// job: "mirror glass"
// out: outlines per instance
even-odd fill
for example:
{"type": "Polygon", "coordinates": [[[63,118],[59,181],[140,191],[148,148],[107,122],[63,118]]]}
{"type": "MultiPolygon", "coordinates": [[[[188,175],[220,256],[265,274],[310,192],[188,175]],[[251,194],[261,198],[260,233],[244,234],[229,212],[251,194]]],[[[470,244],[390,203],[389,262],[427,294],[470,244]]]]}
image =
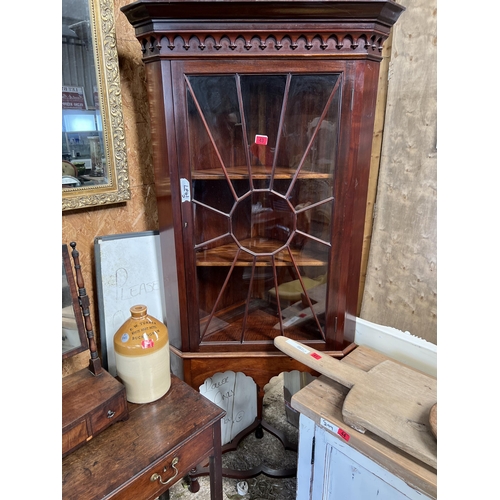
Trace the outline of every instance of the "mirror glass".
{"type": "Polygon", "coordinates": [[[63,359],[74,355],[88,349],[88,344],[80,306],[79,304],[75,282],[67,245],[63,244],[62,247],[62,355],[63,359]]]}
{"type": "Polygon", "coordinates": [[[113,0],[62,0],[62,184],[63,210],[119,202],[130,199],[130,194],[126,159],[120,87],[113,10],[113,0]]]}

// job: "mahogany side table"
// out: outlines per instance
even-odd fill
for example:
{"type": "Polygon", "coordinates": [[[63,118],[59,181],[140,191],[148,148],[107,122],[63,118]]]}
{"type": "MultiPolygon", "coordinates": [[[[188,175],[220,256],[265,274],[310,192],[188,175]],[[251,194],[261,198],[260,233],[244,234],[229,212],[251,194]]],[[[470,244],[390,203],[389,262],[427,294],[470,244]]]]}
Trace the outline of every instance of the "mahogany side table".
{"type": "Polygon", "coordinates": [[[76,451],[64,458],[62,462],[62,500],[130,500],[152,500],[160,496],[168,498],[167,490],[185,476],[199,464],[209,459],[211,500],[222,500],[222,473],[220,421],[225,414],[223,410],[176,377],[172,375],[172,384],[167,394],[157,401],[146,404],[129,404],[129,420],[117,422],[76,451]]]}

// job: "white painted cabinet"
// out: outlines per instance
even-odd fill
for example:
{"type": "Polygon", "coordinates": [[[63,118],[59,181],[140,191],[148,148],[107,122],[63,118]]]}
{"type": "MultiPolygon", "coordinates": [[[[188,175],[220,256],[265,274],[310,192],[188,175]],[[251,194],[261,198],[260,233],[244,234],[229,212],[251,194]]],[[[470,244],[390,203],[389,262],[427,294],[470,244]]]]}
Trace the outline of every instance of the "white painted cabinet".
{"type": "MultiPolygon", "coordinates": [[[[300,413],[297,483],[297,500],[423,500],[437,499],[437,471],[431,467],[368,432],[363,434],[345,425],[342,418],[342,406],[348,389],[322,375],[293,395],[290,406],[300,413]]],[[[367,371],[388,357],[364,346],[359,346],[341,361],[367,371]]]]}
{"type": "Polygon", "coordinates": [[[425,500],[431,498],[416,490],[391,473],[351,447],[341,437],[337,437],[301,413],[299,428],[299,453],[297,483],[297,500],[402,500],[406,499],[417,500],[425,500]]]}

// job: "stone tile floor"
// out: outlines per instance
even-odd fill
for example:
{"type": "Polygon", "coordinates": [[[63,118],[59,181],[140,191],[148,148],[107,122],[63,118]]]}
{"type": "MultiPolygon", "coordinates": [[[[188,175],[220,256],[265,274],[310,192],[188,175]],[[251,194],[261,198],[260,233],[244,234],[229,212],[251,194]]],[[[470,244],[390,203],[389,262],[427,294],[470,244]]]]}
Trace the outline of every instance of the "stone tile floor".
{"type": "MultiPolygon", "coordinates": [[[[240,470],[245,470],[263,464],[272,469],[295,468],[297,463],[297,452],[286,450],[280,440],[264,429],[264,436],[258,440],[253,432],[247,436],[240,442],[237,450],[224,453],[222,460],[222,467],[240,470]]],[[[280,479],[262,474],[245,480],[248,485],[248,493],[242,497],[238,492],[237,484],[239,479],[223,478],[223,500],[295,500],[296,490],[296,477],[280,479]]],[[[284,433],[288,441],[296,445],[298,441],[298,429],[288,421],[285,409],[285,404],[283,394],[283,375],[273,378],[265,388],[265,394],[263,406],[263,419],[273,427],[284,433]]],[[[184,479],[180,481],[170,489],[170,500],[210,500],[209,479],[206,475],[199,478],[200,490],[196,493],[191,493],[188,488],[188,482],[184,479]]]]}

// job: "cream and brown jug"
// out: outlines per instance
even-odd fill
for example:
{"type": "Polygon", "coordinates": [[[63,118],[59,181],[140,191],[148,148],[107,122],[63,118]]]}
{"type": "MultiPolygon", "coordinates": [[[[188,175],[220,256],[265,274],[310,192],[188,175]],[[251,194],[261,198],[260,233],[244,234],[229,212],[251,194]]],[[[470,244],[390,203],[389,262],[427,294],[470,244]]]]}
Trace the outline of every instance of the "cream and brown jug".
{"type": "Polygon", "coordinates": [[[171,385],[170,364],[170,355],[168,329],[162,322],[147,313],[147,307],[143,305],[136,305],[130,308],[131,317],[127,319],[114,335],[114,346],[116,361],[117,374],[125,386],[128,401],[134,403],[147,403],[157,400],[167,393],[171,385]]]}

